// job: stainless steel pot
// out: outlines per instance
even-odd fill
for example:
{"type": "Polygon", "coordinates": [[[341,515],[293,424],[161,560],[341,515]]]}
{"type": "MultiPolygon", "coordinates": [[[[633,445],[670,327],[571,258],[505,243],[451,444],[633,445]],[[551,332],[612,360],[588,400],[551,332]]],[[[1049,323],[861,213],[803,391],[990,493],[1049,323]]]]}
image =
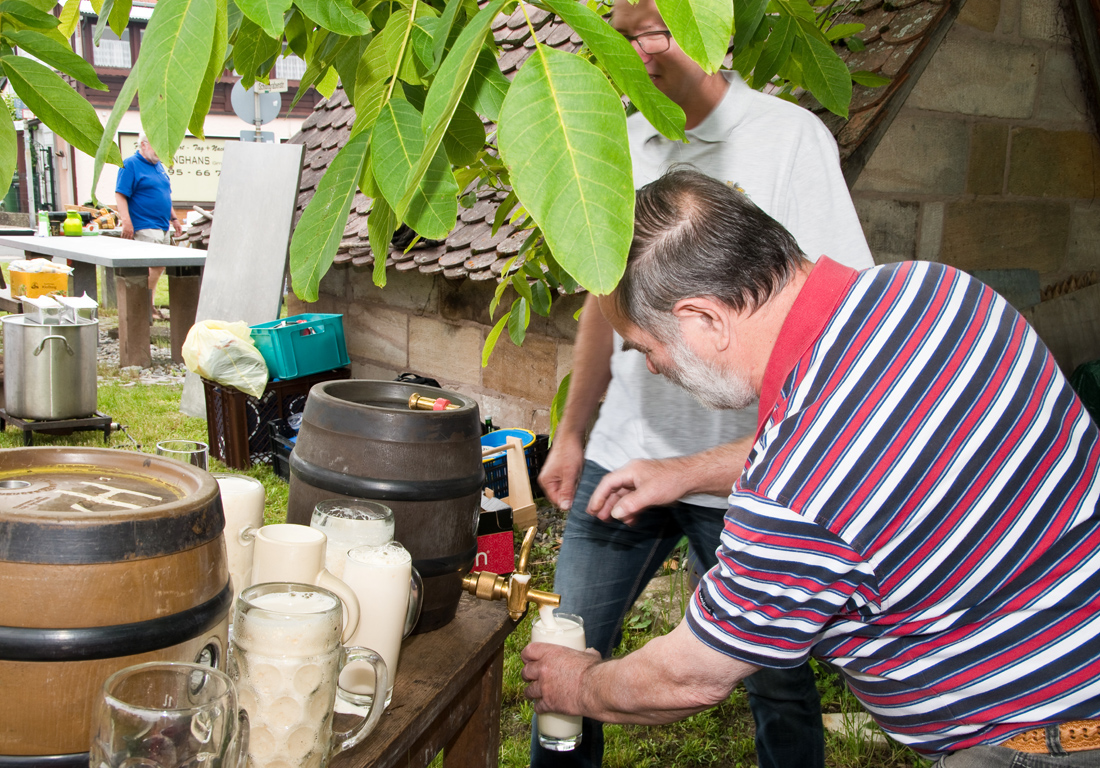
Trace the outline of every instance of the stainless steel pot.
{"type": "Polygon", "coordinates": [[[89,416],[95,413],[97,404],[97,363],[98,321],[82,320],[79,324],[43,325],[28,322],[23,315],[3,316],[5,410],[10,416],[32,419],[63,419],[89,416]]]}

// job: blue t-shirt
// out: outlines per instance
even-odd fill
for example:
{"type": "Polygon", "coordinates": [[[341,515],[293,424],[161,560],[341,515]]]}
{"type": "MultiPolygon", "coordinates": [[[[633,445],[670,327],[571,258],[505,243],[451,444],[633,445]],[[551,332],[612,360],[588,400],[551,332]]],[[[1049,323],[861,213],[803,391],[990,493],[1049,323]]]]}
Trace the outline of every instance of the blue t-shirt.
{"type": "Polygon", "coordinates": [[[145,229],[156,229],[165,231],[169,229],[172,212],[171,191],[169,176],[162,163],[151,163],[142,156],[139,151],[126,159],[116,181],[116,191],[127,198],[131,222],[135,231],[145,229]]]}

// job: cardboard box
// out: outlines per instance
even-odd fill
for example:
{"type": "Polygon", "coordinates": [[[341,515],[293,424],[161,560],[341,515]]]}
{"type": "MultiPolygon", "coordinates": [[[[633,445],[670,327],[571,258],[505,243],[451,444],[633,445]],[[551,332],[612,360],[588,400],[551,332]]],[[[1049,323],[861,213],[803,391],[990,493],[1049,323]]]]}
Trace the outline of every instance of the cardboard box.
{"type": "Polygon", "coordinates": [[[481,496],[481,512],[477,532],[478,551],[472,571],[484,571],[504,575],[512,573],[515,567],[515,546],[513,534],[513,513],[511,507],[498,499],[481,496]]]}
{"type": "Polygon", "coordinates": [[[35,298],[45,295],[52,294],[69,295],[69,281],[70,275],[61,273],[31,272],[23,272],[12,270],[9,274],[11,296],[16,297],[25,296],[35,298]]]}

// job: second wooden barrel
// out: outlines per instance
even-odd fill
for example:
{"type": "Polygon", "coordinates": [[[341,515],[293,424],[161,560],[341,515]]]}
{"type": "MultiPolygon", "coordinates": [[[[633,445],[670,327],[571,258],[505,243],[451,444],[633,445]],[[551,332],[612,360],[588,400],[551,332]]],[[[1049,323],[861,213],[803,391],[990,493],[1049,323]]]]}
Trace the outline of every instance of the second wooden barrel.
{"type": "Polygon", "coordinates": [[[415,632],[426,632],[445,625],[453,618],[462,592],[461,579],[473,565],[477,550],[476,529],[484,478],[481,456],[479,409],[473,400],[445,390],[399,382],[350,380],[319,383],[309,391],[298,439],[291,456],[288,522],[308,525],[317,502],[330,498],[360,498],[380,501],[394,510],[395,537],[412,555],[413,563],[424,580],[423,610],[415,632]],[[429,398],[446,398],[459,408],[440,411],[409,410],[408,401],[416,393],[429,398]]]}
{"type": "Polygon", "coordinates": [[[224,522],[217,483],[208,473],[180,462],[136,452],[93,448],[44,447],[0,450],[0,653],[0,765],[87,766],[92,711],[106,677],[122,668],[147,661],[203,661],[219,665],[225,649],[228,614],[232,599],[222,533],[224,522]]]}

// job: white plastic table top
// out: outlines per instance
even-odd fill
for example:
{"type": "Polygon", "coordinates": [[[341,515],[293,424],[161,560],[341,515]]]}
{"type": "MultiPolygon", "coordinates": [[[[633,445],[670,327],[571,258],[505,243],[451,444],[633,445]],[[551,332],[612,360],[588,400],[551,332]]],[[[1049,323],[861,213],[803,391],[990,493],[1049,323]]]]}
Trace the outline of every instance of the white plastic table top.
{"type": "Polygon", "coordinates": [[[168,266],[204,266],[207,252],[197,249],[176,247],[103,236],[66,237],[0,236],[0,245],[23,250],[27,255],[56,257],[114,268],[134,268],[168,266]]]}

